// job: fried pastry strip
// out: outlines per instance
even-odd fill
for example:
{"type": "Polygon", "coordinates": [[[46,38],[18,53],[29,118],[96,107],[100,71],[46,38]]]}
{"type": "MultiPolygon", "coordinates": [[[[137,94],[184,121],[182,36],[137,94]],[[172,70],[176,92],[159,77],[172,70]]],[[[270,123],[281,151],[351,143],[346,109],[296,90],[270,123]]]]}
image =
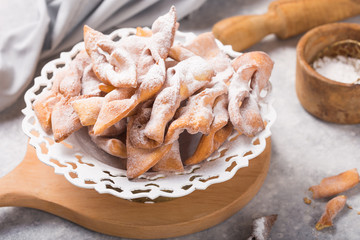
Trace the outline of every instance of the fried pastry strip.
{"type": "Polygon", "coordinates": [[[164,139],[165,129],[167,124],[173,117],[181,102],[189,97],[198,90],[206,85],[210,81],[213,74],[213,71],[211,67],[205,60],[198,56],[194,56],[179,63],[172,68],[168,69],[165,86],[156,97],[154,103],[150,119],[144,131],[144,132],[147,137],[156,141],[162,143],[164,139]]]}
{"type": "Polygon", "coordinates": [[[133,87],[133,88],[137,86],[136,65],[131,56],[124,48],[115,45],[115,44],[108,36],[101,33],[85,25],[84,28],[84,36],[85,48],[88,54],[91,58],[93,65],[93,70],[96,75],[100,80],[106,84],[115,86],[116,87],[133,87]]]}
{"type": "Polygon", "coordinates": [[[219,48],[212,33],[208,32],[198,35],[193,41],[188,44],[183,46],[179,45],[171,47],[169,54],[172,58],[178,61],[182,61],[190,57],[195,55],[199,56],[203,58],[210,63],[216,72],[220,72],[224,71],[231,66],[230,62],[230,58],[219,48]]]}
{"type": "Polygon", "coordinates": [[[146,149],[138,148],[134,147],[130,139],[130,131],[133,126],[135,118],[138,116],[136,115],[129,117],[129,120],[127,128],[126,149],[127,147],[127,177],[130,179],[136,178],[147,171],[151,168],[165,156],[167,152],[169,152],[172,146],[171,144],[167,145],[162,145],[156,148],[150,149],[146,149]]]}
{"type": "Polygon", "coordinates": [[[135,118],[134,117],[133,123],[131,127],[128,132],[130,141],[134,147],[139,148],[148,149],[152,149],[160,146],[162,144],[148,138],[144,133],[144,129],[150,118],[151,114],[151,107],[150,107],[148,102],[145,102],[141,107],[135,118]]]}
{"type": "Polygon", "coordinates": [[[72,106],[72,102],[77,99],[84,98],[88,96],[80,96],[76,97],[68,98],[63,97],[54,107],[52,112],[51,123],[55,142],[61,142],[69,136],[74,132],[80,129],[82,126],[78,116],[72,106]]]}
{"type": "Polygon", "coordinates": [[[347,197],[343,195],[340,195],[330,200],[326,205],[326,206],[325,210],[320,219],[317,223],[315,227],[316,229],[320,231],[321,230],[328,227],[333,226],[333,219],[344,207],[346,203],[347,197]]]}
{"type": "Polygon", "coordinates": [[[172,144],[172,146],[169,152],[156,164],[152,167],[152,170],[155,171],[178,172],[180,172],[184,171],[183,162],[182,164],[179,147],[179,143],[180,142],[176,141],[172,144]]]}
{"type": "Polygon", "coordinates": [[[91,62],[89,57],[85,51],[80,51],[76,56],[69,64],[69,65],[59,70],[60,72],[54,76],[53,87],[52,85],[52,90],[61,94],[66,97],[72,97],[80,95],[82,89],[82,85],[81,80],[83,76],[84,71],[87,65],[89,65],[91,62]]]}
{"type": "Polygon", "coordinates": [[[81,82],[82,84],[81,95],[97,96],[101,96],[102,95],[100,87],[99,87],[101,83],[96,76],[92,69],[92,65],[91,64],[86,67],[85,68],[82,77],[81,82]]]}
{"type": "Polygon", "coordinates": [[[265,128],[256,99],[255,98],[259,97],[261,90],[265,88],[269,79],[273,65],[272,61],[268,55],[262,52],[250,52],[242,55],[234,60],[232,64],[236,73],[234,73],[230,81],[228,99],[229,97],[229,106],[228,108],[230,119],[235,129],[247,136],[253,136],[265,128]]]}
{"type": "Polygon", "coordinates": [[[133,179],[139,176],[147,171],[163,158],[166,154],[171,148],[172,144],[167,145],[163,145],[157,148],[151,149],[146,149],[134,148],[127,140],[126,144],[127,150],[127,176],[129,179],[133,179]]]}
{"type": "Polygon", "coordinates": [[[176,45],[178,46],[173,46],[170,48],[169,55],[170,57],[179,62],[183,61],[191,57],[196,56],[193,52],[180,45],[176,45]]]}
{"type": "Polygon", "coordinates": [[[193,41],[188,44],[184,46],[181,45],[173,46],[170,51],[169,55],[173,58],[178,61],[182,61],[192,56],[196,55],[201,57],[205,59],[213,68],[216,73],[212,80],[213,82],[222,81],[227,83],[233,74],[233,69],[230,62],[230,58],[219,48],[212,33],[208,32],[209,33],[204,33],[196,37],[193,41]]]}
{"type": "Polygon", "coordinates": [[[120,98],[111,101],[107,101],[102,107],[99,114],[98,118],[94,126],[94,131],[97,135],[115,123],[128,116],[131,111],[135,109],[138,104],[154,96],[161,88],[164,82],[165,76],[165,64],[163,60],[160,60],[159,64],[156,64],[151,67],[148,72],[144,77],[139,87],[131,97],[122,99],[120,98]]]}
{"type": "Polygon", "coordinates": [[[126,148],[125,144],[120,140],[116,138],[110,138],[98,136],[90,135],[92,141],[100,148],[111,155],[116,157],[125,158],[127,157],[126,148]]]}
{"type": "Polygon", "coordinates": [[[72,106],[77,114],[80,120],[82,125],[85,126],[94,125],[98,117],[101,107],[106,99],[103,97],[91,97],[89,98],[88,98],[76,100],[72,102],[72,106]]]}
{"type": "Polygon", "coordinates": [[[211,65],[217,73],[225,71],[226,69],[230,67],[230,58],[220,49],[216,43],[214,35],[210,32],[206,32],[197,36],[194,40],[187,45],[183,46],[192,52],[197,55],[207,60],[211,65]]]}
{"type": "Polygon", "coordinates": [[[319,185],[312,186],[308,189],[313,193],[313,198],[315,199],[319,198],[328,197],[338,194],[347,190],[355,186],[359,183],[359,176],[358,172],[356,168],[349,170],[339,174],[338,175],[325,178],[321,181],[319,185]]]}
{"type": "Polygon", "coordinates": [[[158,62],[162,59],[167,59],[170,48],[173,44],[176,28],[177,27],[176,22],[176,11],[174,6],[172,6],[167,14],[163,15],[156,19],[152,25],[151,32],[152,30],[152,35],[149,39],[149,48],[153,57],[156,62],[158,62]]]}
{"type": "Polygon", "coordinates": [[[252,68],[253,72],[250,78],[246,79],[249,84],[250,82],[250,87],[252,91],[256,93],[257,96],[259,96],[260,92],[267,86],[270,78],[274,63],[271,59],[266,53],[258,51],[252,51],[254,52],[249,52],[242,55],[233,60],[232,65],[236,72],[243,69],[252,68]]]}
{"type": "Polygon", "coordinates": [[[127,123],[126,119],[122,119],[122,120],[113,125],[100,134],[99,135],[95,135],[93,131],[93,126],[89,126],[89,135],[105,137],[116,137],[126,132],[127,127],[127,123]]]}
{"type": "Polygon", "coordinates": [[[231,133],[233,129],[232,125],[228,121],[229,117],[227,111],[227,95],[222,95],[216,99],[215,105],[213,110],[214,114],[214,119],[211,125],[209,135],[203,135],[200,140],[196,150],[194,154],[184,162],[186,166],[187,165],[197,164],[202,161],[208,157],[222,145],[231,133]]]}
{"type": "MultiPolygon", "coordinates": [[[[86,65],[90,63],[90,60],[85,51],[81,51],[69,64],[69,65],[61,69],[55,74],[52,87],[50,91],[43,91],[33,103],[34,111],[42,127],[45,131],[49,133],[52,127],[51,124],[52,112],[54,108],[61,100],[64,96],[68,98],[72,97],[77,96],[81,93],[82,84],[81,83],[82,76],[86,65]]],[[[61,102],[65,104],[65,100],[61,102]]]]}
{"type": "MultiPolygon", "coordinates": [[[[92,97],[74,101],[73,106],[79,117],[83,126],[87,126],[95,124],[98,118],[100,112],[104,104],[106,104],[114,100],[118,100],[127,99],[133,95],[134,91],[133,89],[125,89],[118,88],[114,89],[104,97],[92,97]]],[[[96,134],[99,135],[99,133],[96,134]]]]}
{"type": "Polygon", "coordinates": [[[89,134],[92,141],[99,147],[103,150],[111,155],[122,158],[126,158],[127,156],[126,149],[126,145],[120,140],[120,136],[126,129],[126,121],[124,118],[123,120],[115,124],[108,129],[107,129],[100,135],[95,135],[94,136],[91,125],[89,128],[89,134]]]}
{"type": "Polygon", "coordinates": [[[216,98],[222,95],[227,93],[227,86],[222,82],[218,82],[213,87],[207,88],[195,95],[190,97],[188,101],[186,106],[179,109],[178,112],[179,117],[172,122],[169,127],[165,139],[165,144],[171,143],[178,139],[179,135],[186,129],[190,134],[194,134],[200,132],[204,134],[209,134],[211,124],[213,120],[213,106],[216,98]]]}
{"type": "Polygon", "coordinates": [[[38,98],[34,101],[33,106],[35,114],[38,119],[41,126],[44,130],[45,132],[50,133],[51,129],[51,117],[54,106],[61,100],[61,95],[60,95],[53,91],[45,91],[40,94],[38,98]]]}

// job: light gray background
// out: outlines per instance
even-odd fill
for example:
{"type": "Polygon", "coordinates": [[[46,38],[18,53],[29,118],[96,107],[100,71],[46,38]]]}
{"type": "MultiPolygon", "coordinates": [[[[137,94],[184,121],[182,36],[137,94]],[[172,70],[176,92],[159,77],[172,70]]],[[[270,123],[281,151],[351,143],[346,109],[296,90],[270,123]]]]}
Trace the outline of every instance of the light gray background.
{"type": "MultiPolygon", "coordinates": [[[[307,190],[310,186],[318,183],[323,177],[336,174],[355,167],[359,168],[360,125],[340,125],[323,122],[309,115],[301,106],[296,96],[295,89],[295,70],[296,54],[295,49],[300,36],[284,40],[278,40],[273,36],[269,36],[263,41],[246,51],[259,50],[267,52],[276,63],[271,78],[278,118],[272,129],[273,134],[272,138],[273,144],[271,166],[265,183],[258,194],[247,206],[224,222],[210,229],[191,235],[175,238],[180,240],[201,239],[245,239],[250,235],[252,219],[261,216],[273,214],[279,215],[271,234],[271,239],[360,239],[360,217],[357,213],[360,209],[360,185],[345,193],[349,198],[348,202],[354,209],[345,208],[336,218],[334,227],[318,232],[313,228],[321,214],[328,199],[315,201],[310,205],[303,204],[303,197],[308,196],[307,190]]],[[[53,215],[33,209],[10,207],[0,208],[0,239],[122,239],[93,232],[53,215]]],[[[235,0],[223,1],[209,0],[197,11],[187,18],[181,21],[180,30],[198,33],[210,31],[213,24],[223,18],[240,14],[259,14],[265,12],[270,1],[235,0]]],[[[21,97],[15,105],[0,113],[0,177],[5,175],[17,166],[24,156],[27,143],[27,138],[21,129],[21,122],[23,117],[20,111],[25,106],[21,97]]],[[[360,23],[360,17],[355,17],[346,21],[360,23]]],[[[45,63],[39,63],[39,70],[45,63]]]]}

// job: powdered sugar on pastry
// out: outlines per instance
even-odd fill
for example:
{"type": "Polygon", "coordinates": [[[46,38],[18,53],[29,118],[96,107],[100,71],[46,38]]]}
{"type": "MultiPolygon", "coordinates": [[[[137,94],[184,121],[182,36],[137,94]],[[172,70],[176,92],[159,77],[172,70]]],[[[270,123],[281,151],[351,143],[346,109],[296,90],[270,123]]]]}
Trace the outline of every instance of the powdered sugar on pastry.
{"type": "Polygon", "coordinates": [[[199,132],[205,134],[209,134],[210,130],[210,126],[213,120],[213,107],[215,100],[217,97],[227,93],[227,87],[224,82],[220,82],[209,88],[207,88],[199,93],[189,98],[186,106],[179,109],[177,114],[179,115],[170,125],[165,138],[165,144],[171,143],[178,139],[179,135],[186,129],[190,134],[195,134],[199,132]]]}
{"type": "Polygon", "coordinates": [[[138,63],[141,58],[141,52],[149,50],[151,56],[157,64],[161,59],[163,60],[167,57],[169,50],[173,42],[176,24],[176,14],[175,9],[173,6],[166,15],[160,17],[153,23],[152,30],[152,35],[149,37],[130,36],[121,40],[117,43],[113,42],[109,37],[86,26],[84,28],[84,38],[86,50],[91,57],[95,74],[105,83],[117,87],[126,88],[130,87],[135,88],[138,86],[139,70],[148,69],[148,67],[138,63]]]}
{"type": "Polygon", "coordinates": [[[250,82],[250,87],[258,97],[261,91],[261,90],[265,88],[268,84],[270,78],[274,63],[271,59],[266,53],[258,51],[246,53],[235,59],[232,63],[232,65],[235,71],[238,72],[240,68],[244,69],[249,68],[254,68],[254,72],[252,76],[248,81],[250,82]]]}
{"type": "Polygon", "coordinates": [[[51,130],[51,117],[54,106],[61,100],[61,95],[51,90],[52,91],[45,91],[40,94],[38,98],[34,101],[33,106],[35,114],[38,119],[40,124],[44,130],[45,132],[49,133],[51,130]]]}
{"type": "Polygon", "coordinates": [[[146,136],[162,144],[164,137],[166,125],[173,117],[181,102],[186,99],[199,89],[205,86],[210,80],[213,74],[213,71],[211,67],[205,60],[197,56],[195,56],[178,63],[177,65],[167,70],[167,77],[164,88],[157,96],[154,103],[151,117],[144,131],[146,136]]]}
{"type": "Polygon", "coordinates": [[[253,136],[265,128],[256,99],[260,94],[261,90],[267,86],[271,73],[273,63],[269,56],[262,52],[249,52],[251,53],[246,53],[235,59],[232,64],[234,68],[235,72],[230,80],[229,91],[229,106],[228,108],[230,119],[235,129],[247,136],[253,136]]]}
{"type": "Polygon", "coordinates": [[[93,64],[93,68],[94,72],[99,79],[108,85],[112,85],[116,87],[137,87],[136,71],[136,67],[135,63],[131,58],[129,53],[124,49],[122,47],[116,46],[114,42],[107,36],[85,25],[84,28],[84,37],[85,47],[87,52],[91,58],[93,64]]]}
{"type": "Polygon", "coordinates": [[[214,119],[211,125],[211,128],[217,129],[221,129],[223,127],[228,123],[229,117],[227,110],[228,102],[228,101],[225,93],[217,98],[214,104],[213,112],[214,116],[214,119]]]}
{"type": "Polygon", "coordinates": [[[210,32],[206,32],[206,33],[201,34],[195,38],[192,42],[184,46],[184,47],[192,52],[197,55],[202,57],[208,61],[212,66],[213,67],[215,72],[222,72],[226,70],[226,69],[230,67],[230,58],[220,49],[216,43],[214,35],[210,32]]]}
{"type": "Polygon", "coordinates": [[[239,73],[235,73],[232,77],[230,81],[228,98],[229,100],[229,104],[228,109],[231,121],[235,128],[242,133],[248,134],[252,134],[253,129],[247,125],[244,125],[244,118],[241,114],[241,107],[245,107],[241,104],[243,104],[244,100],[250,96],[250,88],[248,82],[249,76],[251,79],[251,76],[255,70],[252,68],[247,68],[239,73]]]}
{"type": "Polygon", "coordinates": [[[129,117],[129,120],[127,128],[126,149],[127,147],[127,178],[131,179],[135,178],[147,171],[163,158],[167,152],[171,150],[172,144],[166,145],[162,145],[159,147],[151,149],[147,149],[137,148],[133,146],[130,140],[129,136],[130,136],[129,132],[133,125],[135,117],[131,116],[133,117],[129,117]]]}
{"type": "Polygon", "coordinates": [[[129,130],[128,135],[129,133],[129,138],[134,147],[148,149],[159,147],[162,144],[148,138],[144,133],[144,129],[150,118],[151,112],[151,101],[147,102],[145,102],[141,107],[138,113],[133,117],[134,119],[132,127],[129,130]]]}
{"type": "Polygon", "coordinates": [[[82,86],[81,95],[102,96],[100,95],[102,94],[100,89],[99,86],[101,83],[97,78],[95,74],[92,69],[92,65],[91,64],[87,66],[86,66],[84,70],[81,83],[82,83],[82,86]]]}
{"type": "Polygon", "coordinates": [[[188,44],[184,46],[181,45],[173,46],[170,51],[170,56],[178,61],[182,61],[192,56],[197,55],[203,58],[213,67],[215,74],[212,80],[213,82],[222,81],[227,82],[231,77],[233,73],[233,68],[232,70],[230,59],[218,46],[212,33],[208,32],[198,35],[193,41],[188,44]]]}
{"type": "Polygon", "coordinates": [[[65,72],[62,79],[58,78],[57,77],[57,81],[59,81],[57,91],[66,97],[72,97],[80,95],[82,87],[81,82],[81,81],[85,67],[89,64],[90,64],[90,59],[86,52],[84,51],[80,51],[76,56],[74,60],[66,67],[65,67],[63,71],[65,72]]]}
{"type": "Polygon", "coordinates": [[[176,11],[173,5],[170,10],[166,15],[162,16],[155,20],[152,26],[152,34],[150,43],[149,48],[156,62],[157,62],[161,59],[167,58],[171,46],[172,46],[174,39],[176,28],[176,11]]]}
{"type": "MultiPolygon", "coordinates": [[[[42,127],[46,132],[50,132],[52,126],[51,122],[52,114],[56,104],[57,106],[56,108],[58,112],[60,108],[59,104],[64,104],[67,102],[65,100],[61,101],[62,98],[67,98],[76,96],[80,95],[82,86],[81,85],[81,78],[82,78],[85,66],[91,62],[85,51],[81,51],[76,55],[75,59],[66,66],[58,71],[54,76],[53,85],[50,91],[46,91],[42,92],[33,104],[35,113],[38,118],[40,123],[42,127]]],[[[67,108],[68,106],[64,107],[67,108]]]]}
{"type": "Polygon", "coordinates": [[[85,97],[87,96],[81,96],[79,97],[67,98],[63,97],[53,108],[51,120],[53,133],[55,142],[61,142],[69,136],[74,132],[80,129],[82,126],[78,117],[78,116],[71,105],[72,101],[79,98],[85,97]]]}
{"type": "Polygon", "coordinates": [[[185,161],[186,165],[196,164],[202,161],[208,157],[217,149],[221,146],[231,133],[233,129],[232,125],[228,123],[229,116],[227,110],[227,102],[228,104],[226,93],[217,98],[214,104],[213,112],[214,116],[214,119],[211,125],[209,134],[202,136],[195,152],[192,156],[185,161]]]}

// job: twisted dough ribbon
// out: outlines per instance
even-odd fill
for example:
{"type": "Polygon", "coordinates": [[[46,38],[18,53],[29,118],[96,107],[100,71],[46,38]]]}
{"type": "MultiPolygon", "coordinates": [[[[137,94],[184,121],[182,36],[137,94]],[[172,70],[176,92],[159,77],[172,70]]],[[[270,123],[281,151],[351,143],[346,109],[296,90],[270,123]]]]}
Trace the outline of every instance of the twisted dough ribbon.
{"type": "Polygon", "coordinates": [[[229,105],[228,110],[231,121],[235,129],[247,136],[253,136],[264,129],[264,123],[260,113],[259,107],[256,99],[260,97],[260,93],[268,84],[273,66],[273,62],[267,54],[262,52],[249,52],[237,57],[232,63],[235,72],[230,80],[228,99],[229,99],[229,105]]]}

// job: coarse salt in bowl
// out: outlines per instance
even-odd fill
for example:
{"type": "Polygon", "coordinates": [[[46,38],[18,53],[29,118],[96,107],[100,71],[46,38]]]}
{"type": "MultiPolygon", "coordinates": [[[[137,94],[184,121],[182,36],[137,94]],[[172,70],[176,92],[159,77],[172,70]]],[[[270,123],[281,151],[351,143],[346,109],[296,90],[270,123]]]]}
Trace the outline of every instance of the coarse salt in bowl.
{"type": "MultiPolygon", "coordinates": [[[[47,134],[41,127],[32,108],[32,104],[37,98],[42,89],[51,89],[53,77],[62,66],[67,65],[84,47],[84,43],[80,42],[74,46],[70,52],[64,52],[60,54],[60,58],[53,60],[44,66],[39,77],[35,78],[35,83],[25,94],[26,107],[22,110],[25,116],[22,125],[23,130],[30,138],[29,143],[35,147],[39,160],[48,165],[53,167],[56,174],[61,174],[71,183],[82,188],[94,189],[100,193],[108,193],[120,198],[131,200],[142,199],[152,202],[160,197],[173,198],[181,197],[189,194],[195,190],[203,190],[212,184],[224,182],[232,178],[239,168],[248,167],[248,162],[262,153],[266,146],[266,139],[270,137],[271,133],[270,129],[276,118],[276,114],[272,104],[270,91],[267,92],[267,96],[261,99],[259,103],[262,117],[267,124],[265,129],[254,137],[250,138],[243,135],[238,136],[236,130],[223,145],[207,159],[198,164],[185,167],[185,171],[181,173],[155,172],[147,172],[132,181],[128,179],[122,162],[99,149],[92,143],[85,129],[79,130],[61,143],[55,143],[52,139],[52,135],[47,134]]],[[[136,30],[131,28],[117,30],[109,35],[112,40],[119,39],[135,34],[136,30]]],[[[177,31],[175,42],[187,43],[196,37],[194,33],[184,33],[177,31]]],[[[217,40],[218,46],[232,58],[241,55],[232,50],[231,46],[224,46],[217,40]]],[[[198,136],[189,138],[188,149],[189,153],[194,151],[198,140],[198,136]]]]}

